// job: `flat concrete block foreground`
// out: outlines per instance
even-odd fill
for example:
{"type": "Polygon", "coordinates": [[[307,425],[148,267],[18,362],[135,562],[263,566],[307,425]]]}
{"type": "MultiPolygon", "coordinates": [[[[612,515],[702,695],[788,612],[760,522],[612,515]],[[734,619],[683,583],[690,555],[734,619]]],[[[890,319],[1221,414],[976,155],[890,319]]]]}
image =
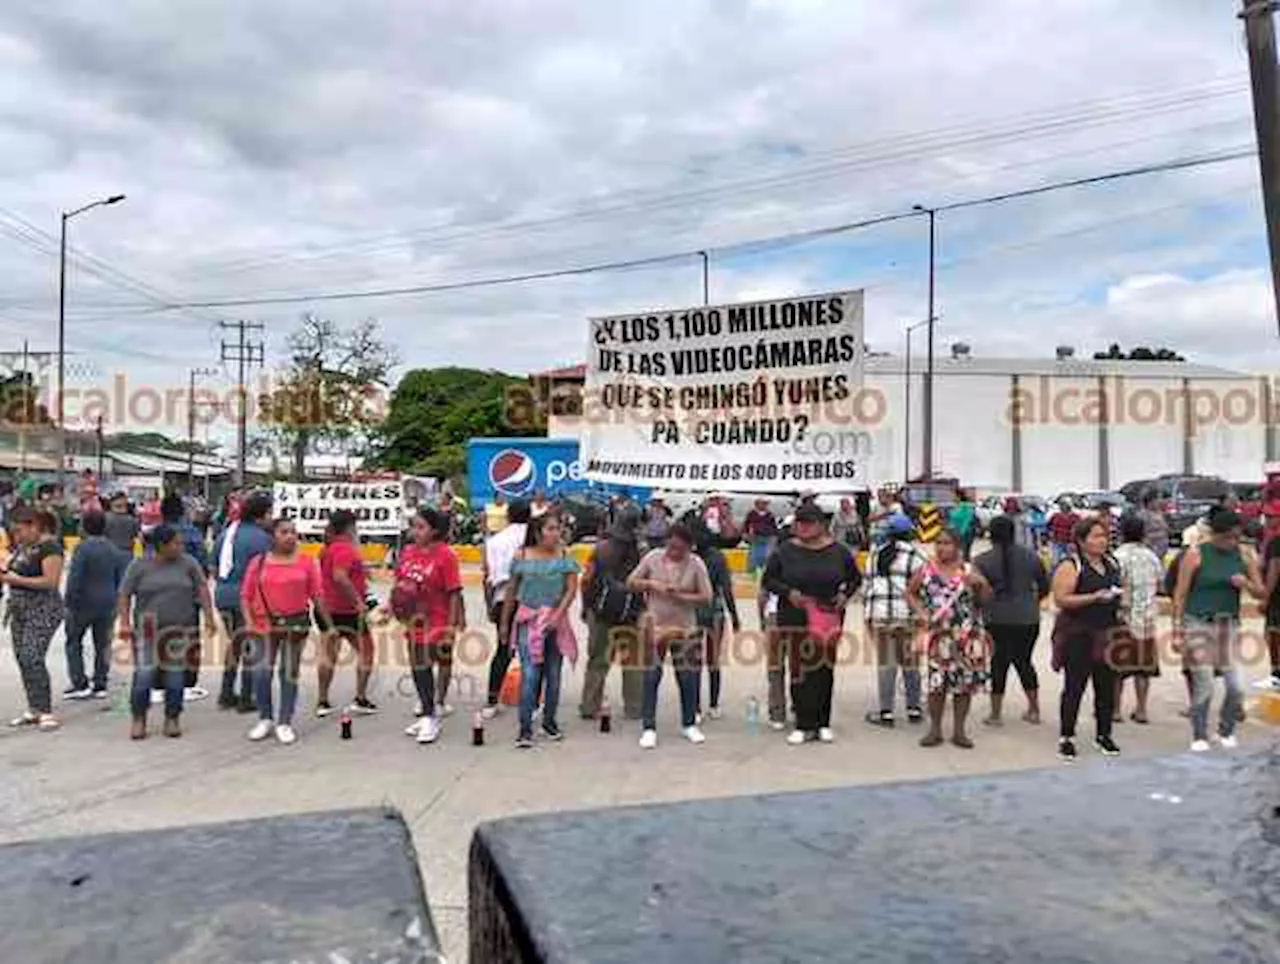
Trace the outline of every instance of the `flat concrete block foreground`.
{"type": "MultiPolygon", "coordinates": [[[[413,695],[401,659],[377,668],[372,693],[383,712],[355,721],[354,740],[341,741],[336,717],[314,718],[314,673],[306,671],[296,724],[301,739],[294,747],[245,740],[252,719],[218,710],[210,699],[187,707],[182,740],[128,741],[127,666],[113,673],[113,700],[59,706],[66,725],[57,734],[0,730],[0,841],[149,828],[388,804],[402,811],[415,845],[442,945],[452,961],[466,959],[466,861],[473,830],[479,822],[517,814],[574,810],[1060,766],[1055,755],[1059,676],[1048,671],[1048,620],[1036,650],[1046,722],[1034,727],[1018,721],[1024,704],[1016,681],[1010,678],[1006,725],[998,729],[982,727],[986,698],[975,700],[974,750],[919,748],[919,730],[900,722],[894,731],[869,727],[862,718],[875,701],[874,667],[861,660],[836,669],[835,744],[788,747],[780,734],[746,724],[746,700],[766,698],[764,666],[729,664],[725,670],[724,719],[706,722],[707,744],[694,748],[679,738],[676,694],[671,672],[664,677],[659,716],[660,748],[650,753],[637,748],[638,726],[616,717],[610,735],[577,718],[583,664],[566,674],[560,713],[566,741],[516,752],[514,710],[507,709],[486,727],[486,746],[471,746],[471,709],[484,695],[485,666],[460,666],[451,700],[458,709],[436,746],[420,747],[401,733],[412,717],[413,695]]],[[[1153,686],[1150,726],[1124,722],[1115,731],[1126,758],[1179,753],[1189,745],[1189,725],[1176,714],[1186,701],[1178,667],[1167,667],[1153,686]]],[[[22,710],[22,692],[11,653],[0,654],[0,704],[11,717],[22,710]]],[[[1082,766],[1113,767],[1092,752],[1092,710],[1087,701],[1081,716],[1082,766]]],[[[1279,732],[1251,719],[1240,732],[1246,750],[1271,743],[1279,732]]],[[[60,634],[49,651],[56,693],[66,686],[60,634]]],[[[330,872],[343,858],[319,845],[307,857],[330,872]]],[[[335,684],[334,699],[350,699],[353,674],[345,668],[335,684]]],[[[479,593],[468,592],[469,620],[483,626],[479,593]]],[[[617,674],[610,678],[610,703],[621,706],[617,674]]],[[[218,674],[206,668],[201,682],[216,690],[218,674]]],[[[742,612],[748,628],[756,627],[749,605],[742,612]]]]}

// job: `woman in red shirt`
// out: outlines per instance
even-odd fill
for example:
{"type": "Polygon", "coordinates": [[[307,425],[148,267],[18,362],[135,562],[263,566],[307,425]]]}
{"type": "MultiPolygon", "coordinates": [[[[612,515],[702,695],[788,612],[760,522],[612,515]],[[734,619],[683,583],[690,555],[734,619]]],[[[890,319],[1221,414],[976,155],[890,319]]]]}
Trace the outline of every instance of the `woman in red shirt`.
{"type": "Polygon", "coordinates": [[[458,559],[446,541],[448,524],[442,513],[430,508],[421,508],[414,517],[412,525],[412,543],[401,552],[396,569],[390,609],[406,630],[413,676],[423,713],[423,717],[404,731],[424,744],[434,742],[440,733],[436,710],[438,692],[441,698],[447,689],[454,637],[466,626],[458,559]],[[438,691],[432,672],[433,661],[441,667],[441,684],[438,691]]]}
{"type": "Polygon", "coordinates": [[[260,741],[275,733],[281,745],[292,745],[297,739],[292,723],[297,697],[301,655],[312,627],[311,608],[315,607],[323,626],[331,622],[321,595],[320,575],[316,562],[298,551],[298,535],[293,522],[276,519],[272,531],[272,547],[267,553],[257,556],[249,563],[241,589],[241,604],[246,626],[255,639],[258,658],[255,668],[255,693],[260,719],[247,736],[253,741],[260,741]],[[278,656],[280,660],[280,702],[278,719],[273,719],[272,674],[278,656]]]}
{"type": "Polygon", "coordinates": [[[323,718],[333,712],[329,697],[341,640],[345,639],[357,651],[356,696],[350,708],[353,713],[370,714],[377,712],[377,708],[367,695],[373,662],[374,646],[367,620],[368,577],[359,549],[354,512],[339,509],[330,516],[329,538],[320,556],[321,595],[330,617],[329,630],[323,640],[323,653],[318,665],[318,696],[316,715],[323,718]]]}

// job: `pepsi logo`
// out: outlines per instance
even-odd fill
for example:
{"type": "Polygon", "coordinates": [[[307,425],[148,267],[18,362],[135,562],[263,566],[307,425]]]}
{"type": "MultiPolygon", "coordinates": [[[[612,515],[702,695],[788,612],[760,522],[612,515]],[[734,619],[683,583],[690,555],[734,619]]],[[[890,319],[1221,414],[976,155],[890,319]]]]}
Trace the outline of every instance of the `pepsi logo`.
{"type": "Polygon", "coordinates": [[[502,493],[507,496],[516,497],[526,494],[533,488],[536,480],[536,467],[532,458],[524,452],[513,449],[506,449],[494,456],[490,462],[488,471],[490,482],[494,490],[502,493]]]}

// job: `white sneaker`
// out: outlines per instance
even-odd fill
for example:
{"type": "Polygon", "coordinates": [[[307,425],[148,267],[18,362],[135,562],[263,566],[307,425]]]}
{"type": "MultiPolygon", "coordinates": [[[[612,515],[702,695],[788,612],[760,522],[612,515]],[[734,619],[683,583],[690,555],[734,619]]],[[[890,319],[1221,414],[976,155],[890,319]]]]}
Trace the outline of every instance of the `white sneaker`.
{"type": "Polygon", "coordinates": [[[25,711],[22,715],[10,721],[10,726],[16,728],[28,727],[37,725],[39,721],[39,716],[31,711],[25,711]]]}
{"type": "Polygon", "coordinates": [[[280,744],[288,746],[297,742],[297,735],[290,724],[280,724],[276,729],[275,734],[280,744]]]}
{"type": "Polygon", "coordinates": [[[787,738],[788,745],[796,746],[804,744],[807,739],[807,734],[803,731],[796,729],[791,732],[787,738]]]}
{"type": "Polygon", "coordinates": [[[1252,683],[1255,689],[1273,691],[1280,690],[1280,678],[1270,675],[1252,683]]]}
{"type": "Polygon", "coordinates": [[[1191,744],[1190,748],[1191,752],[1198,753],[1208,752],[1211,748],[1209,742],[1205,740],[1194,740],[1191,744]]]}
{"type": "Polygon", "coordinates": [[[1238,737],[1233,734],[1229,736],[1221,736],[1218,738],[1218,742],[1221,748],[1228,750],[1236,749],[1239,745],[1238,737]]]}
{"type": "Polygon", "coordinates": [[[272,720],[259,720],[248,733],[248,739],[254,742],[258,742],[270,737],[276,728],[272,720]]]}
{"type": "Polygon", "coordinates": [[[481,711],[481,717],[486,720],[493,720],[498,714],[498,706],[486,705],[481,711]]]}
{"type": "Polygon", "coordinates": [[[770,720],[768,724],[770,729],[776,732],[780,732],[786,728],[785,722],[778,720],[770,720]]]}
{"type": "Polygon", "coordinates": [[[699,726],[695,725],[682,730],[684,737],[691,743],[695,745],[705,744],[706,738],[699,726]]]}
{"type": "Polygon", "coordinates": [[[206,699],[209,695],[209,691],[205,688],[200,686],[193,686],[184,688],[184,702],[194,702],[206,699]]]}
{"type": "Polygon", "coordinates": [[[829,727],[821,727],[818,732],[818,738],[820,742],[826,743],[830,743],[834,742],[834,735],[833,730],[829,727]]]}
{"type": "Polygon", "coordinates": [[[658,740],[656,730],[647,729],[643,731],[639,744],[640,748],[648,750],[657,748],[658,740]]]}
{"type": "Polygon", "coordinates": [[[438,721],[435,717],[424,717],[416,738],[418,743],[423,745],[433,743],[437,740],[440,730],[440,725],[438,721]]]}
{"type": "Polygon", "coordinates": [[[707,713],[708,719],[713,720],[720,720],[723,716],[723,712],[722,708],[718,706],[710,707],[707,713]]]}
{"type": "Polygon", "coordinates": [[[426,718],[422,716],[422,718],[417,719],[404,729],[404,735],[411,737],[416,737],[419,733],[424,723],[426,718]]]}

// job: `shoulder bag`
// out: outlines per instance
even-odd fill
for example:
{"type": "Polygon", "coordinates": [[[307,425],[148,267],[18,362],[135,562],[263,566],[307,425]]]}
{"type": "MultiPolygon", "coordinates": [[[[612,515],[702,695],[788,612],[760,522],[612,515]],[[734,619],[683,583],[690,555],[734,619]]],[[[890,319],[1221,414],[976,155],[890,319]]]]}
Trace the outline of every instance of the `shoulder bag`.
{"type": "Polygon", "coordinates": [[[281,632],[293,635],[304,635],[310,632],[312,625],[310,608],[298,613],[278,614],[271,609],[264,589],[263,580],[267,557],[265,553],[258,557],[258,569],[256,581],[256,589],[266,615],[269,627],[274,632],[281,632]]]}

